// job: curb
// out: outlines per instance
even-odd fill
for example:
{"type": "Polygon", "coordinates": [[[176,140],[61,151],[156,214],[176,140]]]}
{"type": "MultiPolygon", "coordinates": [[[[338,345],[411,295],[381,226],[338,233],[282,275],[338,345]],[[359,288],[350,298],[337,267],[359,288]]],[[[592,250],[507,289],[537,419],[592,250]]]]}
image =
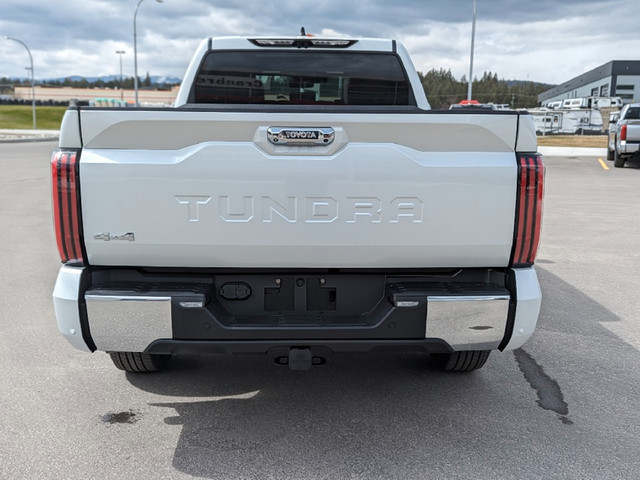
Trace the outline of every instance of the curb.
{"type": "Polygon", "coordinates": [[[40,142],[51,142],[55,141],[55,142],[59,141],[59,136],[55,137],[42,137],[20,138],[0,138],[0,143],[19,143],[40,142]]]}
{"type": "Polygon", "coordinates": [[[544,156],[550,157],[555,156],[573,156],[596,157],[605,157],[607,153],[607,148],[595,148],[573,147],[562,147],[538,146],[538,151],[544,156]]]}
{"type": "Polygon", "coordinates": [[[60,130],[51,130],[13,129],[0,129],[0,143],[11,143],[34,142],[59,141],[60,136],[60,130]]]}

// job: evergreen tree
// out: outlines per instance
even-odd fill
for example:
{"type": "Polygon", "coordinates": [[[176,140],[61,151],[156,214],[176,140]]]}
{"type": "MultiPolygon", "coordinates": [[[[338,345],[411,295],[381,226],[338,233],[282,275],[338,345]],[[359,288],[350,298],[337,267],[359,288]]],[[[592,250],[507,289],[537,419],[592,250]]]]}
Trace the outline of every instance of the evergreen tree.
{"type": "MultiPolygon", "coordinates": [[[[551,85],[537,83],[500,80],[497,73],[489,71],[483,73],[480,79],[474,78],[472,89],[473,98],[481,103],[509,104],[513,108],[532,108],[538,105],[537,98],[538,94],[549,89],[551,85]]],[[[462,76],[460,80],[456,80],[450,70],[438,69],[432,69],[425,74],[418,72],[421,82],[432,108],[437,109],[447,109],[451,105],[467,98],[468,85],[466,76],[462,76]]]]}

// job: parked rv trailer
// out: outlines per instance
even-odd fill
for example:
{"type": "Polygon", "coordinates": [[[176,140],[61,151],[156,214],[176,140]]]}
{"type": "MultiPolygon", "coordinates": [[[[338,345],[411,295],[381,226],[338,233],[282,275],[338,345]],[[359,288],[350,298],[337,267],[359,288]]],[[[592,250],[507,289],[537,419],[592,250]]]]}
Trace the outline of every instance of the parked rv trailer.
{"type": "Polygon", "coordinates": [[[620,97],[579,97],[577,98],[570,98],[562,100],[560,105],[560,101],[549,102],[546,106],[549,108],[578,109],[589,108],[593,108],[597,109],[609,107],[622,107],[622,101],[620,97]]]}
{"type": "Polygon", "coordinates": [[[528,111],[532,116],[537,133],[542,135],[553,134],[597,134],[602,132],[603,128],[603,124],[602,117],[599,110],[593,109],[555,109],[541,108],[539,109],[532,109],[528,111]]]}

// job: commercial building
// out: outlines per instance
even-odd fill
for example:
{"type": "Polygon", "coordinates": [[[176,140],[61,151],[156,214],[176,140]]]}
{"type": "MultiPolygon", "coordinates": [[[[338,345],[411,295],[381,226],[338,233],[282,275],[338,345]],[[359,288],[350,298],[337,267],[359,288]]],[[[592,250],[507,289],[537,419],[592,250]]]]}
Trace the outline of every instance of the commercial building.
{"type": "Polygon", "coordinates": [[[640,102],[640,60],[614,60],[576,77],[564,83],[538,95],[538,101],[543,107],[552,102],[571,98],[590,97],[620,97],[623,103],[629,103],[640,102]]]}

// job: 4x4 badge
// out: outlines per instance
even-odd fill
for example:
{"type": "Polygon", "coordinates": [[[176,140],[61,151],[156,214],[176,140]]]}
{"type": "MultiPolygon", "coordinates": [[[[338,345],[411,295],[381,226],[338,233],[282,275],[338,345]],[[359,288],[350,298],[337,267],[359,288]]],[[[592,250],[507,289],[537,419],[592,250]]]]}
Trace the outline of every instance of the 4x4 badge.
{"type": "Polygon", "coordinates": [[[131,241],[131,242],[135,241],[135,234],[130,232],[119,235],[112,235],[108,232],[104,232],[102,233],[93,235],[93,239],[98,240],[111,241],[115,241],[119,240],[124,241],[131,241]]]}

